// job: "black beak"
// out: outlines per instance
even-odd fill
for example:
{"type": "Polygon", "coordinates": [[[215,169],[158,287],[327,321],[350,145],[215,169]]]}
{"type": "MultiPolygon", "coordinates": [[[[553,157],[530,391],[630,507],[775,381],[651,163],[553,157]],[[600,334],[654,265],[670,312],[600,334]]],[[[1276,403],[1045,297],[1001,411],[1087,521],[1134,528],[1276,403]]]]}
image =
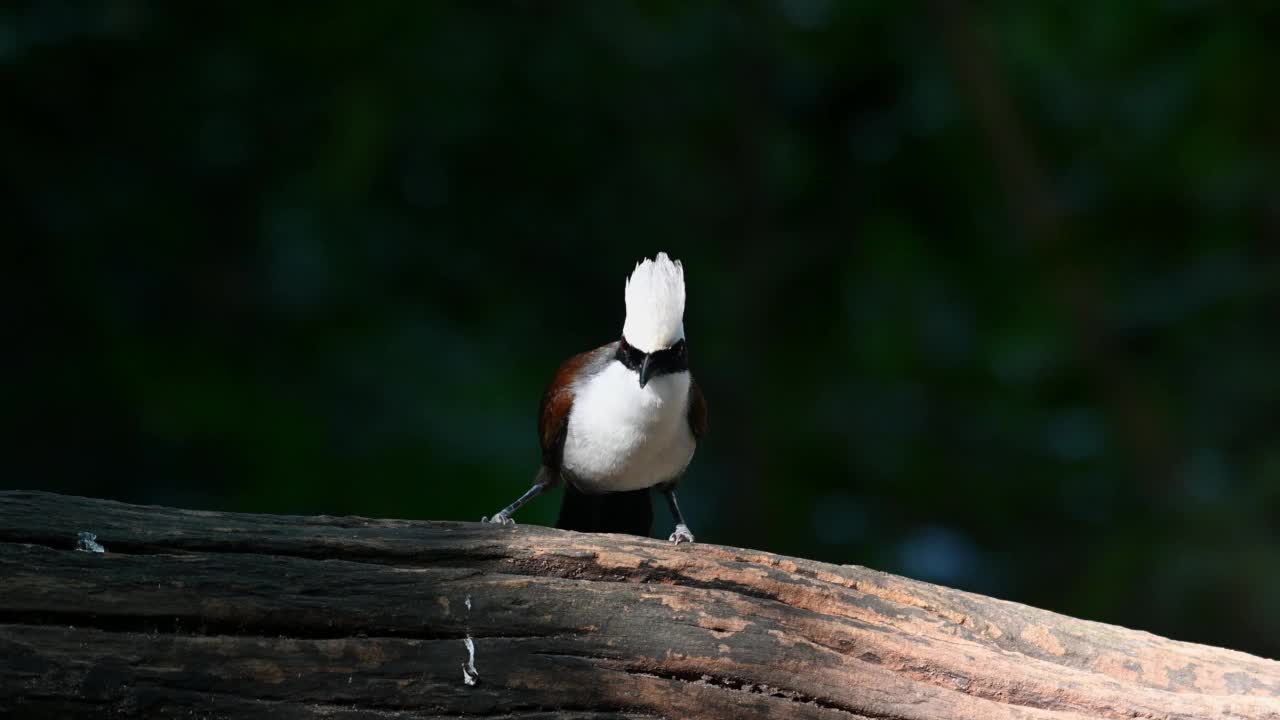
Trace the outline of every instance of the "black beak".
{"type": "Polygon", "coordinates": [[[638,372],[640,388],[645,387],[655,369],[651,364],[652,358],[652,354],[646,354],[642,361],[638,372]]]}

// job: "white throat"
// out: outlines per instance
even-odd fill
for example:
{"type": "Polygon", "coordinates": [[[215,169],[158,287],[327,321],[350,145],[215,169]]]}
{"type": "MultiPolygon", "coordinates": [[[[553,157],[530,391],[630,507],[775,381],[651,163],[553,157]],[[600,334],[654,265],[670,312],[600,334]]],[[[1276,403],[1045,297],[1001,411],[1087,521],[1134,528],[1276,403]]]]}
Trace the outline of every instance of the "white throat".
{"type": "Polygon", "coordinates": [[[677,478],[691,461],[696,443],[688,423],[688,400],[691,378],[687,371],[662,375],[651,379],[643,389],[639,385],[637,374],[616,360],[611,360],[605,368],[576,387],[565,440],[562,469],[570,481],[582,491],[590,493],[626,491],[651,487],[677,478]]]}

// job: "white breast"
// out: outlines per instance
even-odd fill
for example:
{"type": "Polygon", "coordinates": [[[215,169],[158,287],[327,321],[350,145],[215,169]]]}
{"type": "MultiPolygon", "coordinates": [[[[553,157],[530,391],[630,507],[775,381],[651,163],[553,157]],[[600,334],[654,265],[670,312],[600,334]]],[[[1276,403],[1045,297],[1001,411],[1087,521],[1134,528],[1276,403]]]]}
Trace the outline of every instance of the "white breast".
{"type": "Polygon", "coordinates": [[[647,488],[676,478],[690,463],[696,444],[687,420],[690,377],[688,371],[655,377],[642,389],[635,374],[618,362],[611,362],[604,370],[577,387],[569,418],[563,456],[563,469],[583,492],[612,492],[647,488]]]}

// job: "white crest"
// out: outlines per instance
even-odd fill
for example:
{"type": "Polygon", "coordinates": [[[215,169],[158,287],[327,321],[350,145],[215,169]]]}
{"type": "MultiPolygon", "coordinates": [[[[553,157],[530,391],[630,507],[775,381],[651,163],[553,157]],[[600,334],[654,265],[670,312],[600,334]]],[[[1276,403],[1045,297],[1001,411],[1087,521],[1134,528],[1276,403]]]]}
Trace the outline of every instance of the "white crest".
{"type": "Polygon", "coordinates": [[[669,347],[684,336],[683,315],[686,297],[682,264],[678,261],[673,261],[661,251],[654,260],[645,259],[638,263],[625,285],[626,317],[622,335],[632,346],[643,352],[649,353],[669,347]]]}

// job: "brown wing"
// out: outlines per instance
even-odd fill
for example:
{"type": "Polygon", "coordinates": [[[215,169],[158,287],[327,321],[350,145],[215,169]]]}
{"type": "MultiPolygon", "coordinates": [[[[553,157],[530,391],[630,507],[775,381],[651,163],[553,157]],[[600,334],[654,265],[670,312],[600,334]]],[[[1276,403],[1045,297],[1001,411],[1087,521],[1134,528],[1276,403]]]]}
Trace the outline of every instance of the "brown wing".
{"type": "Polygon", "coordinates": [[[574,380],[596,351],[589,351],[571,357],[558,368],[551,382],[543,393],[538,418],[538,428],[543,466],[553,471],[551,479],[553,483],[558,480],[570,411],[572,407],[574,396],[572,385],[574,380]]]}
{"type": "Polygon", "coordinates": [[[696,440],[700,440],[707,431],[707,408],[705,399],[699,385],[691,378],[689,396],[688,421],[691,430],[696,440]]]}

